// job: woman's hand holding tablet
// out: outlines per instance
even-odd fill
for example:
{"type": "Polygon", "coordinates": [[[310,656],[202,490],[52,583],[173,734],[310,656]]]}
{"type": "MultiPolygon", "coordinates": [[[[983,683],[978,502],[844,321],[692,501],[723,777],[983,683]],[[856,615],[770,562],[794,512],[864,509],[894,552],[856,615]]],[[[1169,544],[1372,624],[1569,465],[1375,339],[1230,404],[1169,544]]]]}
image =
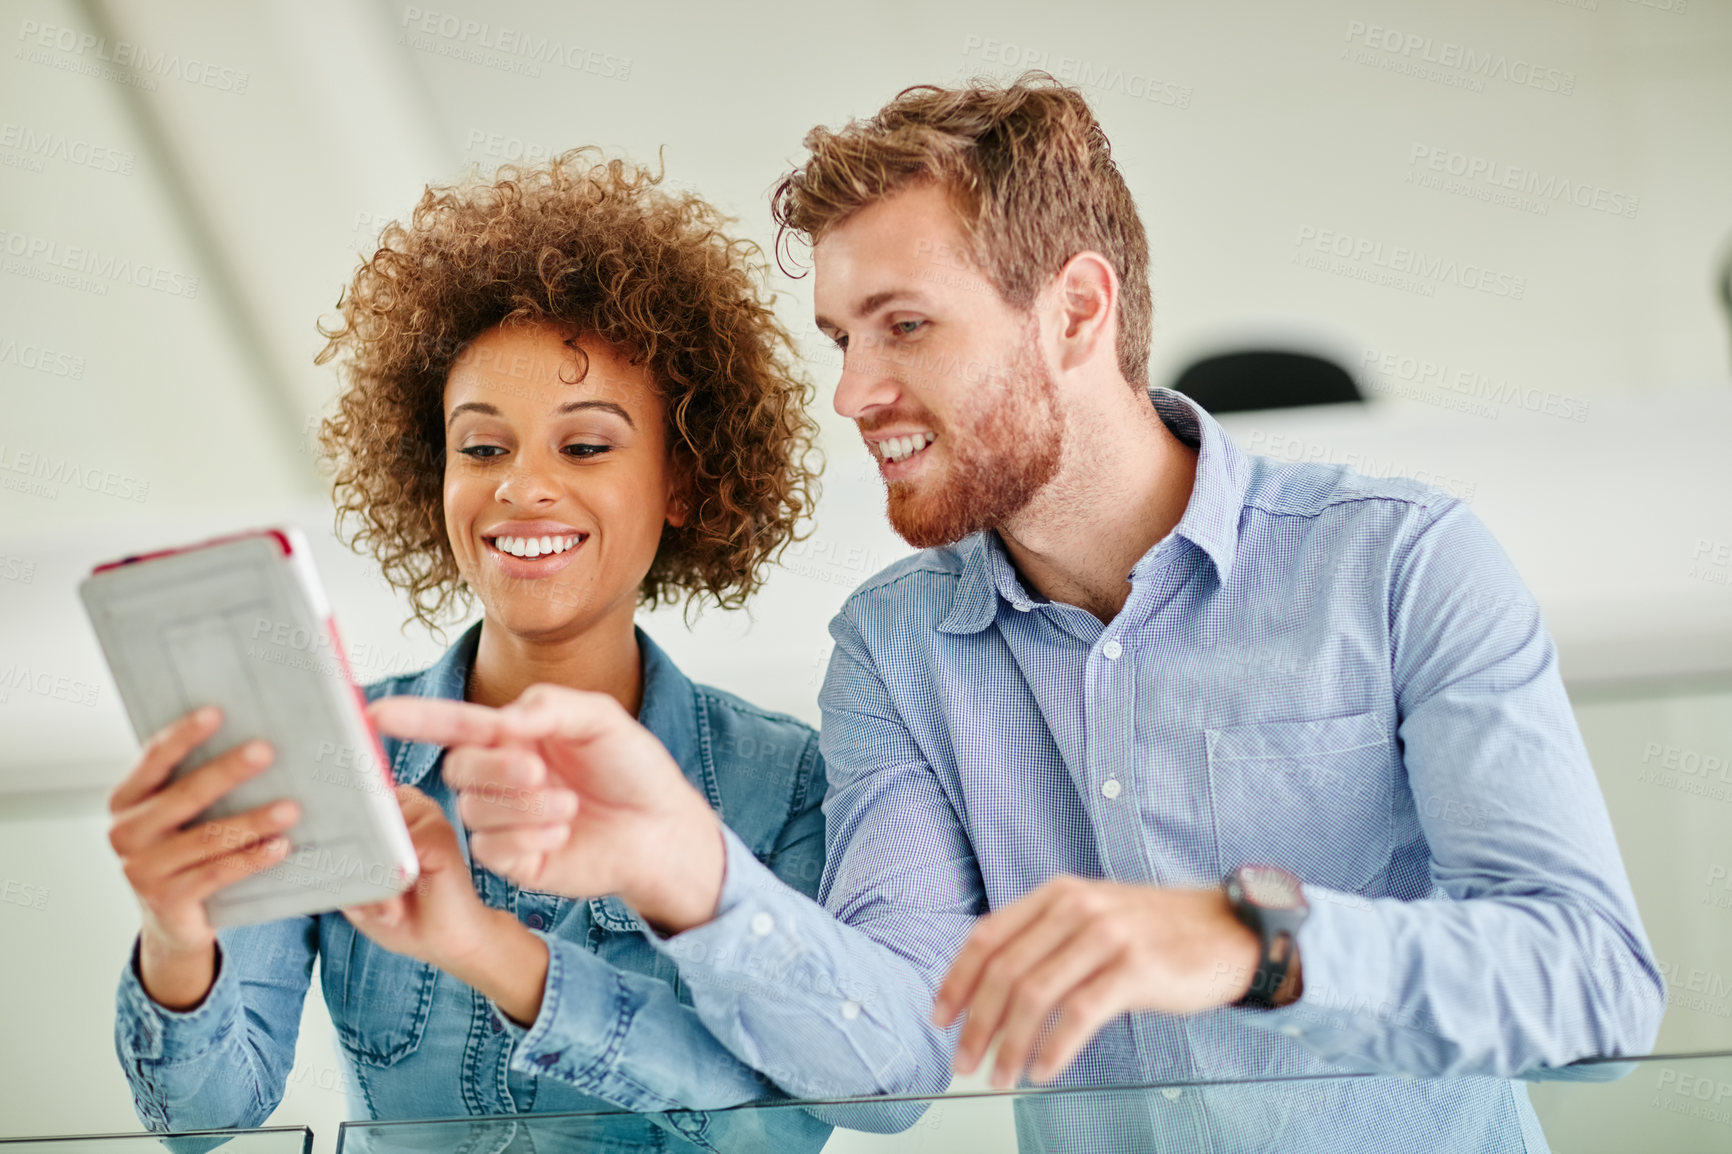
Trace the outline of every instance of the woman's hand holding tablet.
{"type": "Polygon", "coordinates": [[[287,798],[229,816],[189,825],[197,816],[240,783],[255,778],[272,764],[268,744],[254,740],[221,754],[183,776],[170,780],[178,764],[221,727],[221,710],[207,706],[180,718],[150,737],[137,764],[109,795],[112,820],[109,839],[142,910],[139,962],[140,980],[153,999],[171,1009],[189,1009],[202,1001],[214,980],[216,931],[204,905],[210,896],[236,881],[282,862],[290,846],[284,834],[300,817],[300,807],[287,798]]]}

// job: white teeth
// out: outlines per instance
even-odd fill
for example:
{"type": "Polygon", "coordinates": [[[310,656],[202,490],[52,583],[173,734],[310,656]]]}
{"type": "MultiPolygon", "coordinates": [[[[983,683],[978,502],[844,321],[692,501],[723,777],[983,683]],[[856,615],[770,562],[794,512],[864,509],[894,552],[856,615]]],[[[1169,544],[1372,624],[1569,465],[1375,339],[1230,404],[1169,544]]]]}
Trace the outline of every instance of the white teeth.
{"type": "Polygon", "coordinates": [[[936,437],[930,433],[919,433],[887,439],[879,443],[880,452],[886,461],[897,462],[906,459],[930,444],[936,437]]]}
{"type": "Polygon", "coordinates": [[[582,540],[579,535],[557,537],[549,536],[526,538],[501,536],[492,539],[495,548],[504,553],[524,558],[534,558],[544,555],[562,553],[576,546],[582,540]]]}

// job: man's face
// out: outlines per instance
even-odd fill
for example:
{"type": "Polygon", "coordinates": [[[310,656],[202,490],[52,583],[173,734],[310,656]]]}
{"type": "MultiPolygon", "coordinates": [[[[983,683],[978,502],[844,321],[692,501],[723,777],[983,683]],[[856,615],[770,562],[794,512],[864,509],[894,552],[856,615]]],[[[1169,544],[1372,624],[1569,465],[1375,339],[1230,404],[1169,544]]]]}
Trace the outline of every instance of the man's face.
{"type": "Polygon", "coordinates": [[[855,421],[887,482],[889,518],[895,531],[916,548],[948,544],[978,530],[996,527],[1021,510],[1058,470],[1064,426],[1055,384],[1042,355],[1035,314],[1010,307],[971,258],[958,218],[942,188],[926,184],[897,193],[862,210],[822,236],[814,248],[816,324],[845,351],[834,404],[838,413],[855,421]]]}

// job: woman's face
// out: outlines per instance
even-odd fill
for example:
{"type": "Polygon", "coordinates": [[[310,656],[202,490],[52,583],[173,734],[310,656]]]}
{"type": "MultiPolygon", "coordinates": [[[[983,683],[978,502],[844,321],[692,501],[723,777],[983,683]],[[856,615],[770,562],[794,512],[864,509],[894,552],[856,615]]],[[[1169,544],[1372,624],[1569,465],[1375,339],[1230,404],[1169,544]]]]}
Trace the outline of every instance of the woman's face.
{"type": "Polygon", "coordinates": [[[446,527],[460,573],[482,602],[489,620],[514,634],[552,640],[579,635],[612,614],[632,617],[639,587],[656,554],[664,523],[681,524],[684,519],[666,443],[664,407],[647,367],[630,365],[622,351],[585,337],[576,342],[587,356],[587,372],[562,328],[543,324],[495,327],[471,341],[447,376],[443,402],[447,446],[443,495],[446,527]]]}

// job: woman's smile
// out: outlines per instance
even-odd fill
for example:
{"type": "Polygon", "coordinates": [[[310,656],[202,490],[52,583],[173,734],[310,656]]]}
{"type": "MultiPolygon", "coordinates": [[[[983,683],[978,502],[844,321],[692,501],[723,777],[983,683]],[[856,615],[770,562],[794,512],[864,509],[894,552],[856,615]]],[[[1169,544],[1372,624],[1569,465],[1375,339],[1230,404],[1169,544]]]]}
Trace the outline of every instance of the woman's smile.
{"type": "Polygon", "coordinates": [[[540,521],[536,522],[512,522],[496,525],[482,532],[483,553],[504,576],[522,579],[539,579],[559,572],[574,562],[590,534],[560,523],[540,521]]]}

